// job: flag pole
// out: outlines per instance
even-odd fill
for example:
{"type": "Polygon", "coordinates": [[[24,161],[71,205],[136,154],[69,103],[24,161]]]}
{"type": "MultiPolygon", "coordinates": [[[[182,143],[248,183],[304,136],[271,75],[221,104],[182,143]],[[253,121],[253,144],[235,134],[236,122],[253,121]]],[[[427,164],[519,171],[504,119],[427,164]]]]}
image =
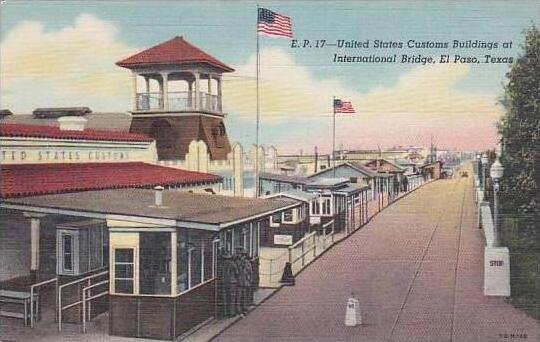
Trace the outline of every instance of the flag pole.
{"type": "Polygon", "coordinates": [[[332,153],[333,171],[333,175],[334,179],[336,175],[335,164],[335,134],[336,130],[335,125],[336,114],[335,105],[335,101],[336,97],[334,95],[333,97],[332,105],[333,111],[333,134],[332,153]]]}
{"type": "Polygon", "coordinates": [[[258,31],[259,17],[259,6],[257,3],[257,13],[256,36],[256,142],[255,165],[255,197],[258,197],[259,193],[259,131],[260,109],[260,100],[259,87],[260,65],[260,44],[258,31]]]}

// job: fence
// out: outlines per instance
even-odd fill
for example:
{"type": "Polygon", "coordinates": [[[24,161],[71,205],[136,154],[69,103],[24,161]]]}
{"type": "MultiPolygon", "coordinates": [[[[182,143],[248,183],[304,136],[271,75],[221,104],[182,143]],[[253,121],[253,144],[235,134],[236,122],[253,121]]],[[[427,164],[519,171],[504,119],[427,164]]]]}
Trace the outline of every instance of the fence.
{"type": "Polygon", "coordinates": [[[362,221],[358,221],[360,225],[349,230],[344,230],[340,233],[336,233],[334,227],[335,223],[333,220],[325,224],[320,230],[310,233],[297,242],[286,250],[281,248],[261,247],[259,275],[260,287],[267,288],[275,288],[279,287],[282,274],[286,263],[290,261],[293,274],[296,274],[323,252],[330,247],[336,242],[355,232],[359,228],[364,225],[383,208],[388,206],[394,201],[404,196],[408,193],[433,181],[420,177],[408,187],[408,191],[398,193],[391,201],[387,192],[376,194],[373,200],[367,202],[366,213],[366,218],[362,221]],[[325,233],[331,225],[331,232],[327,234],[325,233]]]}
{"type": "Polygon", "coordinates": [[[286,250],[275,248],[261,248],[260,265],[259,278],[260,276],[260,287],[276,288],[280,286],[281,277],[286,263],[290,261],[292,268],[293,274],[296,274],[311,262],[319,255],[335,243],[334,234],[334,221],[330,221],[324,225],[322,231],[314,231],[308,234],[294,244],[290,246],[286,250]],[[328,227],[332,227],[330,234],[325,233],[328,227]]]}

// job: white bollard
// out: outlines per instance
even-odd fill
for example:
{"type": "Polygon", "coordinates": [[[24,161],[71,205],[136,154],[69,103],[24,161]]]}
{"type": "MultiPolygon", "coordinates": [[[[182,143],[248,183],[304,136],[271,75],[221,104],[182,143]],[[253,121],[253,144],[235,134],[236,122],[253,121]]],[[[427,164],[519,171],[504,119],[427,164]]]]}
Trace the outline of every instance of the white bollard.
{"type": "Polygon", "coordinates": [[[359,303],[358,299],[354,298],[353,294],[350,295],[352,296],[348,299],[347,304],[345,318],[345,326],[356,326],[360,324],[362,324],[361,312],[360,311],[359,303]]]}

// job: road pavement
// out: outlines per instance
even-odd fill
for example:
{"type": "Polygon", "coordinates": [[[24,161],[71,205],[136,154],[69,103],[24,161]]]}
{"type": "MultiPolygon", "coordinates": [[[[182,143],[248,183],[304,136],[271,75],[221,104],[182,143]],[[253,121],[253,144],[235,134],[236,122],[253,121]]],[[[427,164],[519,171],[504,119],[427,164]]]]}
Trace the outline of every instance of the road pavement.
{"type": "Polygon", "coordinates": [[[388,207],[360,230],[334,247],[297,275],[295,286],[283,288],[245,317],[216,337],[215,341],[428,341],[461,341],[465,342],[486,341],[539,341],[539,323],[507,303],[504,298],[484,296],[482,291],[483,277],[483,239],[481,231],[476,226],[475,207],[470,177],[438,181],[428,184],[388,207]],[[347,328],[344,323],[346,300],[352,295],[360,301],[363,325],[347,328]]]}

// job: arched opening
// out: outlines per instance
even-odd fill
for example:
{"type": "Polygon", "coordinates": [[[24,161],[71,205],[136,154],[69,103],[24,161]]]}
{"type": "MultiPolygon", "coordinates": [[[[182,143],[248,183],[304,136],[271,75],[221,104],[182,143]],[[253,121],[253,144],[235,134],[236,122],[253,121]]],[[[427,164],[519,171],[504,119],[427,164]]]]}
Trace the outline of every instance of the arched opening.
{"type": "Polygon", "coordinates": [[[170,149],[174,148],[176,142],[178,138],[178,134],[173,127],[167,120],[163,119],[159,119],[152,123],[149,134],[156,142],[156,146],[158,154],[159,159],[167,159],[169,154],[170,149]]]}

